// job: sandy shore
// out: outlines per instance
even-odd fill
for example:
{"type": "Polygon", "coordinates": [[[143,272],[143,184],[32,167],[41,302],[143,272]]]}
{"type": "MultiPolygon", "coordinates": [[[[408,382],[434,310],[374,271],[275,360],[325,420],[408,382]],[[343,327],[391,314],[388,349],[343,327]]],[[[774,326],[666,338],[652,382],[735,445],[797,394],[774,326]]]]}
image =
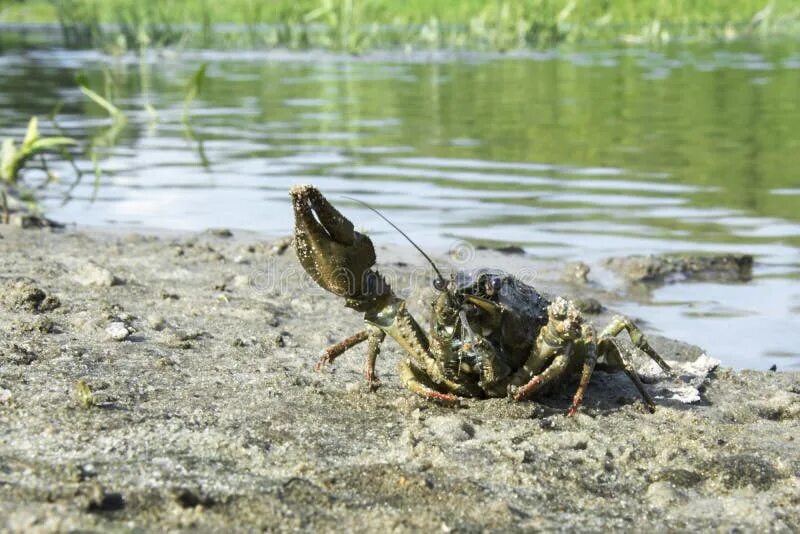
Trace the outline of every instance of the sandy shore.
{"type": "MultiPolygon", "coordinates": [[[[537,402],[512,403],[506,400],[467,400],[457,409],[425,402],[402,388],[393,370],[402,353],[389,341],[377,366],[384,385],[371,393],[362,381],[363,348],[342,356],[331,370],[312,370],[322,348],[362,328],[360,317],[335,298],[311,287],[284,242],[222,232],[165,236],[122,235],[88,230],[23,230],[0,226],[0,528],[13,531],[233,529],[386,531],[583,530],[800,530],[800,374],[714,369],[699,348],[655,336],[653,345],[681,370],[678,380],[653,375],[649,381],[660,407],[649,415],[625,376],[597,373],[578,417],[564,417],[574,386],[568,386],[537,402]]],[[[379,262],[403,287],[419,276],[415,256],[379,249],[379,262]]],[[[581,291],[560,281],[559,269],[540,267],[536,286],[556,294],[581,291]]],[[[527,259],[487,252],[476,260],[512,270],[527,259]]],[[[582,292],[613,307],[606,294],[587,286],[582,292]]],[[[591,318],[602,325],[608,313],[591,318]]]]}

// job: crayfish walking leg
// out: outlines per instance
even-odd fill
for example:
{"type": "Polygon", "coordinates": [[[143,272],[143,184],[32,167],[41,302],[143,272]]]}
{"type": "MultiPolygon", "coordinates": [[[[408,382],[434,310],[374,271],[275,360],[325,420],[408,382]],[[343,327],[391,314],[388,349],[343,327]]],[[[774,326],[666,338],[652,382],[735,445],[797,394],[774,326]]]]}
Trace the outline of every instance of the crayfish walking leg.
{"type": "Polygon", "coordinates": [[[380,351],[380,346],[385,338],[386,334],[378,328],[371,326],[329,347],[324,351],[314,369],[318,371],[325,366],[332,363],[339,356],[348,350],[365,341],[368,341],[368,353],[365,366],[364,374],[367,381],[371,386],[378,381],[375,369],[376,361],[380,351]]]}

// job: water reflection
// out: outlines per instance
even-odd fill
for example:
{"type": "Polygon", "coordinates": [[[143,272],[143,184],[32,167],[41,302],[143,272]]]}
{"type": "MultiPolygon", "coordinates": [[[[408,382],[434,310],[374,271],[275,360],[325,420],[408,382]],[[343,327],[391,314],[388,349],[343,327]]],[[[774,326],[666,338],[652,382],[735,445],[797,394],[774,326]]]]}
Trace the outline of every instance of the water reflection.
{"type": "MultiPolygon", "coordinates": [[[[48,191],[47,205],[53,218],[85,224],[116,224],[191,229],[220,226],[286,234],[291,224],[286,192],[293,183],[313,182],[330,195],[356,195],[378,206],[429,249],[444,251],[454,240],[521,245],[537,257],[595,262],[606,256],[668,252],[736,252],[757,254],[756,280],[740,285],[690,284],[661,287],[642,303],[629,303],[625,311],[646,319],[667,334],[697,342],[730,365],[759,368],[799,366],[800,238],[800,57],[791,43],[650,51],[635,49],[479,55],[373,53],[363,57],[283,52],[185,52],[111,58],[95,52],[40,51],[0,56],[0,126],[4,135],[21,136],[30,114],[47,115],[59,100],[64,103],[58,120],[67,135],[85,139],[108,127],[107,118],[76,89],[75,73],[85,71],[94,87],[102,87],[106,69],[117,101],[130,117],[125,131],[99,162],[103,170],[98,191],[89,180],[72,190],[70,202],[62,202],[68,186],[48,191]],[[201,61],[208,63],[205,88],[192,107],[191,137],[180,122],[185,85],[201,61]],[[752,332],[752,339],[731,339],[731,332],[752,332]]],[[[341,200],[349,215],[386,243],[398,240],[360,206],[341,200]]]]}

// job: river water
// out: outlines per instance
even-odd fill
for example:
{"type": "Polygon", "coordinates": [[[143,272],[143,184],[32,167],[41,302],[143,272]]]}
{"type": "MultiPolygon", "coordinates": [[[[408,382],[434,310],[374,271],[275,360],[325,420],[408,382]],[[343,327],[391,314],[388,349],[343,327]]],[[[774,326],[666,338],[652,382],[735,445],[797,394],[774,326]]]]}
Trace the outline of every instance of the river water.
{"type": "Polygon", "coordinates": [[[603,257],[672,252],[754,254],[754,279],[738,283],[684,283],[664,285],[622,304],[623,312],[646,320],[650,329],[700,345],[729,366],[760,369],[800,367],[800,47],[796,41],[646,49],[629,47],[501,54],[385,52],[356,57],[320,52],[262,52],[168,51],[112,56],[97,52],[56,50],[6,50],[0,57],[0,136],[22,137],[28,117],[37,114],[46,133],[56,131],[48,116],[58,104],[57,122],[62,131],[93,147],[100,173],[96,179],[89,156],[76,161],[86,173],[76,185],[69,166],[53,164],[63,180],[39,193],[50,218],[87,225],[198,230],[213,227],[254,230],[275,235],[290,234],[292,224],[287,189],[295,183],[314,183],[381,244],[400,244],[402,239],[367,210],[341,196],[356,196],[379,208],[431,252],[441,255],[464,245],[518,245],[535,259],[584,260],[601,279],[608,274],[598,267],[603,257]],[[81,72],[95,91],[108,95],[127,114],[127,125],[115,131],[106,113],[80,93],[74,77],[81,72]],[[189,80],[203,62],[208,66],[201,92],[183,113],[189,80]]]}

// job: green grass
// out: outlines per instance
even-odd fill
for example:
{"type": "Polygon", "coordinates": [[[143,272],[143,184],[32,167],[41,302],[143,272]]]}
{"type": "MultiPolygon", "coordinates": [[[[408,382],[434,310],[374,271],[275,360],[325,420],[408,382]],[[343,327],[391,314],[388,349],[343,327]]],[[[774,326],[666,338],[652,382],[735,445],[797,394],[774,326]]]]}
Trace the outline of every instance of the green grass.
{"type": "Polygon", "coordinates": [[[66,45],[126,48],[180,43],[188,46],[321,47],[353,51],[385,47],[508,49],[548,46],[567,41],[663,42],[678,39],[712,39],[794,32],[800,28],[800,4],[792,0],[411,0],[170,0],[0,0],[0,22],[61,22],[66,45]],[[225,23],[240,25],[236,31],[221,31],[213,25],[225,23]]]}
{"type": "MultiPolygon", "coordinates": [[[[9,187],[21,185],[22,175],[33,167],[30,163],[38,157],[40,164],[36,169],[45,174],[47,178],[45,185],[58,181],[57,176],[49,170],[45,154],[57,152],[65,159],[72,162],[72,156],[66,151],[66,147],[78,144],[74,139],[61,136],[47,137],[40,134],[38,124],[38,118],[34,116],[30,119],[26,133],[21,143],[17,145],[13,138],[5,138],[0,145],[0,222],[7,225],[10,220],[10,213],[8,205],[9,187]]],[[[22,191],[28,196],[26,191],[22,191]]]]}

